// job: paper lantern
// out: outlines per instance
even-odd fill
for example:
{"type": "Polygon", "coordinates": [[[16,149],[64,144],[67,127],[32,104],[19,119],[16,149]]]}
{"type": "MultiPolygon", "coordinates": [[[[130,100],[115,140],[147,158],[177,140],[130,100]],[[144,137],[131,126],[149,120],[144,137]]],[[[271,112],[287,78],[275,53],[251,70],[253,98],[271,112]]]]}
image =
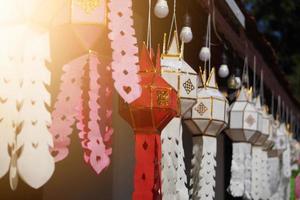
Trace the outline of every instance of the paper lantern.
{"type": "MultiPolygon", "coordinates": [[[[180,109],[178,114],[184,116],[192,107],[196,103],[197,91],[197,82],[198,78],[197,74],[193,68],[186,63],[183,59],[183,47],[184,43],[182,43],[181,50],[179,48],[179,42],[177,33],[175,30],[173,38],[169,47],[166,52],[165,48],[161,57],[161,75],[177,92],[178,99],[180,102],[180,109]]],[[[166,41],[166,34],[164,37],[164,44],[166,41]]],[[[167,45],[165,44],[164,47],[167,45]]]]}
{"type": "Polygon", "coordinates": [[[270,114],[268,115],[269,123],[269,134],[268,138],[263,145],[263,149],[266,151],[267,151],[271,150],[274,145],[274,126],[273,128],[274,119],[272,114],[270,114]]]}
{"type": "Polygon", "coordinates": [[[230,106],[229,111],[229,129],[226,130],[226,134],[230,137],[231,140],[235,142],[249,142],[254,143],[258,138],[260,134],[259,131],[259,116],[258,112],[254,106],[250,101],[249,95],[248,97],[246,91],[246,90],[243,86],[235,102],[230,106]]]}
{"type": "Polygon", "coordinates": [[[160,75],[160,52],[158,51],[157,56],[156,67],[154,66],[152,58],[144,44],[141,50],[140,57],[140,73],[141,78],[142,94],[139,98],[130,104],[127,104],[121,100],[120,107],[120,114],[133,128],[135,135],[135,154],[136,152],[135,181],[133,199],[138,200],[142,199],[147,200],[157,199],[160,195],[160,163],[161,150],[160,133],[163,129],[178,112],[177,96],[176,92],[160,75]]]}
{"type": "Polygon", "coordinates": [[[227,126],[228,120],[228,116],[227,112],[229,105],[227,100],[219,90],[216,82],[215,75],[215,69],[213,68],[210,73],[209,77],[207,81],[205,77],[206,75],[205,71],[200,77],[200,86],[197,91],[197,102],[189,112],[185,116],[186,119],[185,122],[191,131],[195,135],[201,135],[216,136],[227,126]]]}
{"type": "Polygon", "coordinates": [[[265,106],[261,107],[260,102],[260,96],[258,96],[256,100],[256,107],[258,111],[259,115],[258,116],[259,130],[260,134],[259,134],[257,139],[254,143],[254,145],[258,146],[262,146],[267,140],[270,134],[271,129],[270,116],[268,116],[267,111],[267,107],[265,106]]]}
{"type": "MultiPolygon", "coordinates": [[[[275,140],[275,147],[278,151],[283,152],[285,150],[286,150],[288,143],[288,131],[286,127],[286,124],[284,123],[280,123],[279,127],[276,131],[275,140]]],[[[275,122],[278,123],[280,122],[275,122]]]]}
{"type": "Polygon", "coordinates": [[[179,50],[179,43],[177,31],[174,31],[173,38],[166,51],[166,33],[164,36],[164,48],[163,53],[161,56],[161,75],[177,92],[177,96],[179,104],[179,109],[177,115],[177,117],[173,118],[162,132],[161,136],[162,146],[162,191],[163,199],[180,199],[184,200],[189,198],[188,190],[186,186],[187,182],[187,178],[185,173],[184,154],[182,136],[182,122],[181,117],[195,104],[197,95],[196,93],[197,87],[197,74],[183,59],[183,48],[184,42],[179,50]]]}
{"type": "Polygon", "coordinates": [[[215,71],[213,67],[210,73],[208,80],[206,82],[206,72],[202,73],[200,69],[200,84],[197,93],[197,102],[190,111],[187,112],[185,122],[193,134],[193,152],[194,156],[192,160],[192,168],[191,173],[193,180],[192,196],[195,198],[211,200],[215,198],[215,182],[216,170],[215,172],[216,162],[217,142],[215,137],[226,127],[228,116],[227,110],[229,106],[227,100],[218,89],[218,87],[215,78],[215,71]]]}

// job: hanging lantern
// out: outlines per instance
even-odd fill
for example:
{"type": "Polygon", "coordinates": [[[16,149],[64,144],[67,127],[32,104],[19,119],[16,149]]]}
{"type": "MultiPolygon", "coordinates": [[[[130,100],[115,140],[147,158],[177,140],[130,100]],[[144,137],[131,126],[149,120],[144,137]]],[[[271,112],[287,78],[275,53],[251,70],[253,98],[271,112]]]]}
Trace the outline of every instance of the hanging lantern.
{"type": "MultiPolygon", "coordinates": [[[[108,5],[106,0],[89,1],[75,0],[70,1],[63,1],[60,12],[54,17],[53,22],[56,26],[53,27],[53,42],[54,52],[61,52],[61,48],[65,48],[69,50],[67,54],[53,56],[60,57],[60,63],[64,63],[61,79],[60,90],[57,96],[52,115],[53,122],[50,129],[54,139],[54,146],[52,149],[56,162],[65,159],[69,152],[70,136],[74,130],[73,127],[77,129],[83,151],[84,161],[98,174],[110,165],[110,156],[112,152],[111,142],[113,130],[112,125],[112,96],[113,92],[112,67],[115,73],[116,62],[111,62],[110,46],[110,42],[107,36],[107,15],[111,16],[119,6],[116,0],[113,5],[109,4],[111,13],[108,13],[108,5]],[[100,99],[105,97],[106,101],[100,101],[100,99]]],[[[129,8],[131,1],[127,1],[128,6],[123,6],[121,11],[118,8],[118,14],[123,14],[117,20],[122,22],[126,16],[126,20],[131,20],[130,15],[129,8]]],[[[118,39],[118,51],[127,52],[124,46],[129,47],[135,44],[125,45],[124,38],[118,39]]],[[[129,28],[132,32],[130,23],[123,25],[123,35],[127,35],[129,28]]],[[[110,22],[115,30],[121,26],[116,23],[116,19],[110,17],[110,22]]],[[[132,77],[133,70],[127,73],[132,77]]],[[[113,53],[115,59],[120,56],[113,53]]],[[[120,67],[124,63],[118,63],[120,67]]],[[[128,65],[134,62],[127,62],[128,65]]],[[[135,42],[133,37],[131,41],[135,42]]],[[[132,64],[132,68],[136,67],[132,64]]]]}
{"type": "Polygon", "coordinates": [[[133,128],[135,135],[135,154],[136,152],[135,181],[133,199],[139,200],[141,199],[150,200],[155,199],[160,196],[160,162],[161,150],[160,133],[163,129],[178,112],[177,97],[176,91],[160,77],[160,54],[158,51],[157,55],[156,68],[154,65],[151,57],[145,45],[142,46],[140,57],[140,71],[142,91],[142,96],[130,104],[121,101],[120,106],[120,114],[133,128]]]}
{"type": "Polygon", "coordinates": [[[259,124],[258,119],[259,121],[259,116],[258,111],[257,111],[252,103],[250,103],[249,98],[246,93],[246,90],[243,86],[235,102],[230,106],[229,111],[230,115],[229,122],[229,126],[230,128],[226,130],[227,135],[229,136],[232,141],[237,142],[249,142],[254,143],[257,139],[259,134],[258,132],[259,128],[259,124]]]}
{"type": "MultiPolygon", "coordinates": [[[[270,114],[268,115],[269,125],[269,135],[267,139],[263,145],[263,149],[266,151],[267,151],[271,150],[274,145],[274,139],[273,141],[274,135],[274,126],[273,128],[274,119],[272,114],[270,114]]],[[[265,110],[267,110],[266,108],[265,110]]]]}
{"type": "Polygon", "coordinates": [[[200,86],[197,92],[197,102],[191,111],[186,114],[186,118],[185,122],[188,126],[194,135],[203,135],[216,136],[227,126],[228,118],[227,111],[229,106],[227,100],[219,90],[215,78],[215,69],[213,68],[210,73],[209,77],[207,81],[205,81],[205,70],[202,76],[200,76],[200,86]]]}
{"type": "Polygon", "coordinates": [[[162,132],[161,136],[162,144],[162,191],[163,199],[177,199],[188,200],[187,180],[185,172],[184,155],[182,136],[182,126],[181,117],[191,109],[196,102],[197,92],[196,94],[197,81],[198,77],[196,72],[183,59],[183,43],[180,50],[177,31],[174,31],[173,37],[167,51],[165,50],[166,44],[166,35],[164,35],[164,48],[163,53],[161,56],[161,75],[177,92],[177,96],[179,103],[179,112],[177,113],[177,117],[173,118],[162,132]]]}
{"type": "Polygon", "coordinates": [[[218,75],[222,78],[226,78],[229,74],[229,69],[227,63],[227,57],[225,53],[223,53],[222,58],[222,63],[218,71],[218,75]]]}
{"type": "Polygon", "coordinates": [[[279,127],[276,131],[275,142],[275,148],[281,152],[284,152],[282,151],[286,150],[288,143],[288,137],[287,139],[288,133],[285,123],[280,123],[279,127]]]}
{"type": "Polygon", "coordinates": [[[193,35],[191,27],[191,18],[189,14],[187,14],[189,13],[185,14],[184,19],[184,27],[183,25],[182,29],[180,33],[180,36],[181,40],[185,43],[189,43],[193,39],[193,35]]]}
{"type": "Polygon", "coordinates": [[[258,112],[252,103],[252,90],[246,92],[246,88],[242,87],[238,96],[235,102],[230,106],[229,111],[229,129],[224,130],[233,142],[233,150],[231,170],[231,178],[229,188],[230,193],[235,197],[239,197],[243,196],[246,198],[250,198],[251,194],[251,143],[255,142],[260,134],[258,131],[259,129],[259,116],[258,112]],[[243,187],[239,186],[243,185],[243,187]]]}
{"type": "Polygon", "coordinates": [[[169,9],[168,4],[166,0],[157,0],[157,3],[155,4],[154,11],[156,17],[160,18],[164,18],[168,15],[169,11],[169,9]]]}
{"type": "Polygon", "coordinates": [[[215,195],[214,189],[215,187],[215,173],[216,159],[215,161],[217,147],[216,144],[216,137],[227,125],[228,120],[227,111],[229,106],[227,100],[219,90],[215,78],[215,71],[213,67],[210,73],[208,80],[206,82],[206,72],[202,73],[200,69],[200,85],[197,91],[197,102],[193,108],[186,115],[185,123],[194,135],[193,140],[193,151],[194,157],[192,161],[193,190],[192,195],[201,199],[213,199],[215,195]],[[202,150],[198,149],[202,145],[202,150]],[[197,166],[199,161],[201,166],[197,166]]]}
{"type": "Polygon", "coordinates": [[[258,128],[261,134],[259,135],[257,139],[254,143],[254,145],[259,146],[265,145],[264,144],[268,138],[270,133],[270,129],[271,125],[270,124],[270,120],[271,120],[267,113],[267,109],[266,106],[261,107],[260,101],[261,101],[260,97],[259,95],[256,99],[256,108],[258,111],[258,118],[259,128],[258,128]]]}

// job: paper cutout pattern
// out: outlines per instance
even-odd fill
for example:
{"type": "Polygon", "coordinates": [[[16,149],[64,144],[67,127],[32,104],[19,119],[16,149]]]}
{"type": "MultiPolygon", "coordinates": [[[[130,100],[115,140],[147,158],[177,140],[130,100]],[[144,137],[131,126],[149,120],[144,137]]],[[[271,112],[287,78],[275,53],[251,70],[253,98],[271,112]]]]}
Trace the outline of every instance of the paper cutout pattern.
{"type": "Polygon", "coordinates": [[[182,129],[181,118],[176,117],[172,119],[169,123],[163,130],[161,134],[162,152],[162,194],[163,200],[183,199],[188,199],[188,192],[186,186],[187,180],[185,172],[184,153],[182,141],[182,129]]]}
{"type": "Polygon", "coordinates": [[[228,189],[232,196],[237,197],[241,197],[243,196],[245,198],[250,199],[251,189],[251,144],[247,143],[233,143],[233,152],[231,168],[231,177],[230,184],[228,189]]]}
{"type": "Polygon", "coordinates": [[[111,41],[112,55],[112,75],[114,82],[115,88],[121,97],[128,103],[132,102],[141,96],[142,89],[139,83],[140,79],[139,75],[137,74],[139,70],[138,61],[138,53],[137,40],[135,36],[135,31],[133,27],[132,10],[132,0],[111,0],[108,4],[110,11],[108,15],[108,18],[110,21],[108,26],[111,31],[108,36],[111,41]]]}
{"type": "Polygon", "coordinates": [[[54,172],[54,160],[49,151],[49,147],[53,146],[52,138],[48,128],[51,122],[51,117],[48,108],[50,104],[51,97],[47,89],[50,83],[50,73],[46,66],[46,60],[50,61],[49,42],[49,36],[47,32],[40,32],[25,25],[18,25],[1,29],[0,66],[1,66],[0,85],[0,97],[1,101],[0,106],[1,110],[0,117],[0,130],[3,131],[0,137],[0,177],[3,177],[9,170],[9,179],[11,187],[14,191],[17,187],[19,177],[30,186],[34,188],[39,188],[47,182],[54,172]],[[39,163],[39,168],[35,167],[35,163],[39,163]]]}
{"type": "Polygon", "coordinates": [[[110,70],[109,66],[102,65],[99,60],[96,54],[90,52],[90,53],[76,59],[67,64],[63,68],[62,83],[60,87],[60,91],[52,114],[53,122],[51,129],[54,140],[54,147],[52,150],[55,155],[56,161],[59,161],[65,158],[68,154],[68,147],[70,143],[70,139],[69,136],[73,131],[72,127],[77,119],[78,122],[76,126],[80,132],[79,137],[81,140],[81,144],[84,150],[84,159],[94,170],[98,174],[110,165],[110,156],[112,151],[110,145],[111,136],[113,132],[111,125],[112,106],[110,103],[106,104],[100,104],[99,95],[104,93],[103,97],[108,101],[111,100],[111,89],[107,80],[105,85],[100,85],[102,77],[109,77],[110,70]],[[98,113],[102,113],[100,117],[98,113]]]}
{"type": "Polygon", "coordinates": [[[193,178],[192,183],[193,190],[192,191],[192,200],[199,200],[203,199],[212,200],[215,198],[215,194],[214,190],[216,182],[215,181],[216,172],[215,171],[216,163],[216,159],[215,161],[217,147],[216,144],[216,138],[211,137],[207,136],[200,137],[193,137],[193,150],[194,156],[192,162],[192,169],[191,174],[193,178]]]}

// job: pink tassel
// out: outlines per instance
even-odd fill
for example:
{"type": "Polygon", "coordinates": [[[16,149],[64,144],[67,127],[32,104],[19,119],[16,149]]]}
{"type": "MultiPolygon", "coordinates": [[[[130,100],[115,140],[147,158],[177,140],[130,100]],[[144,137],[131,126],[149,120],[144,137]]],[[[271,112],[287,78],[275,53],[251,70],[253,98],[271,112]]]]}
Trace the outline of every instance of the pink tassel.
{"type": "Polygon", "coordinates": [[[129,104],[141,96],[140,78],[138,74],[139,69],[138,62],[138,55],[137,40],[135,36],[135,31],[133,27],[132,10],[132,0],[111,0],[108,5],[110,11],[108,17],[110,21],[108,26],[111,31],[108,36],[111,41],[111,48],[113,49],[112,56],[112,67],[113,71],[112,76],[115,82],[114,85],[117,91],[124,100],[129,104]]]}
{"type": "Polygon", "coordinates": [[[69,137],[73,130],[71,126],[75,123],[75,118],[77,114],[76,106],[80,105],[81,87],[81,79],[83,72],[82,66],[86,63],[87,55],[80,57],[63,66],[63,71],[64,73],[61,78],[62,82],[60,88],[60,92],[55,103],[54,110],[52,113],[52,124],[50,130],[53,136],[54,143],[54,147],[52,150],[52,154],[54,154],[55,160],[57,162],[64,159],[69,153],[68,147],[70,144],[70,139],[69,137]]]}
{"type": "MultiPolygon", "coordinates": [[[[98,72],[98,65],[100,65],[98,58],[94,54],[90,54],[89,59],[89,68],[86,67],[84,75],[89,77],[83,77],[84,82],[82,89],[88,91],[82,91],[82,96],[80,109],[78,113],[78,120],[77,127],[80,131],[79,135],[84,152],[84,158],[87,163],[91,165],[91,166],[98,175],[103,169],[109,166],[110,160],[111,148],[107,149],[102,137],[101,129],[98,122],[102,120],[98,114],[99,111],[103,109],[98,102],[99,98],[100,86],[99,80],[100,76],[98,72]]],[[[108,99],[102,98],[106,101],[108,99]]],[[[102,90],[105,88],[101,88],[102,90]]]]}

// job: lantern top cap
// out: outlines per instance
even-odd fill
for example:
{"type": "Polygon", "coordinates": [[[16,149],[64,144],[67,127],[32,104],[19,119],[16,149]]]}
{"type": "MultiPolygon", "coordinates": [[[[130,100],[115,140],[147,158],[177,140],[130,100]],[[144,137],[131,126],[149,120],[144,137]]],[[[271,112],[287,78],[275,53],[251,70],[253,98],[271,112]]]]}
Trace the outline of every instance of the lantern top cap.
{"type": "Polygon", "coordinates": [[[246,95],[246,90],[243,86],[240,91],[236,101],[248,101],[247,94],[246,95]]]}
{"type": "MultiPolygon", "coordinates": [[[[184,46],[183,42],[180,47],[180,44],[178,34],[176,30],[173,33],[172,39],[171,40],[169,45],[166,38],[168,37],[167,36],[166,32],[164,35],[163,46],[163,52],[162,56],[165,57],[169,57],[167,56],[174,57],[182,58],[183,50],[183,44],[184,46]],[[167,46],[168,45],[170,46],[167,46]]],[[[168,36],[171,37],[171,35],[168,36]]]]}
{"type": "Polygon", "coordinates": [[[143,42],[142,47],[140,53],[139,61],[140,69],[139,71],[142,72],[159,72],[160,70],[160,61],[159,57],[160,53],[160,48],[158,44],[156,59],[156,65],[154,65],[154,58],[155,58],[154,54],[153,49],[148,50],[146,46],[145,42],[143,42]]]}
{"type": "Polygon", "coordinates": [[[218,89],[218,86],[216,80],[215,72],[215,68],[212,68],[209,75],[208,79],[206,81],[206,70],[204,69],[203,73],[200,66],[199,68],[199,74],[200,82],[199,87],[205,87],[218,89]]]}
{"type": "Polygon", "coordinates": [[[256,98],[255,106],[257,108],[255,109],[262,110],[261,101],[260,95],[259,94],[256,98]]]}

